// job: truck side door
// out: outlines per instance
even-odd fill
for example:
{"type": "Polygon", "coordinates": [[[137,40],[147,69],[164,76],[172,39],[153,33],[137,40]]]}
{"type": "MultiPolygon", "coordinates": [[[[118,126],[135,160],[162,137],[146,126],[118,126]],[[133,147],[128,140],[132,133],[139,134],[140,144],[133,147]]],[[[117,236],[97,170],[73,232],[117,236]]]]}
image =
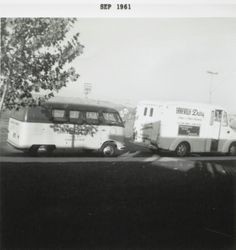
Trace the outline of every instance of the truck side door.
{"type": "Polygon", "coordinates": [[[230,130],[229,124],[227,112],[223,111],[221,125],[219,138],[219,142],[218,151],[223,152],[223,148],[225,144],[230,138],[232,133],[231,132],[231,128],[230,130]]]}

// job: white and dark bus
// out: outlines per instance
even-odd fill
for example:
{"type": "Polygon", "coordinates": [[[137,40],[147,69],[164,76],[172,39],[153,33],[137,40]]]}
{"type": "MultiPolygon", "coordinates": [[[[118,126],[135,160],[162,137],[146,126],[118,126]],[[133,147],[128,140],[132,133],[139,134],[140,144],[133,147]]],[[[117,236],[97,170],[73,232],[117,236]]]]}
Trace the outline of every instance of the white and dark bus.
{"type": "Polygon", "coordinates": [[[119,150],[123,150],[125,148],[124,141],[124,124],[117,110],[112,108],[92,105],[48,102],[41,106],[22,108],[20,110],[12,112],[12,114],[9,120],[8,135],[8,143],[17,149],[22,150],[34,155],[41,151],[45,151],[49,153],[53,152],[56,148],[62,148],[98,150],[100,152],[105,156],[115,156],[119,150]]]}

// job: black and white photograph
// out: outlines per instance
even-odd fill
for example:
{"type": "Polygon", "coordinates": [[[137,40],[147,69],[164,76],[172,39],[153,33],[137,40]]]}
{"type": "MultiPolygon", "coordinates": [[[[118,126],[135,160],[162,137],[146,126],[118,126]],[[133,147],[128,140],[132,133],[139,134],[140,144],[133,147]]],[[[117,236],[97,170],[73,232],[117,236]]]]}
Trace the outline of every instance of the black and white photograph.
{"type": "Polygon", "coordinates": [[[236,246],[236,37],[236,5],[231,1],[192,1],[188,4],[184,1],[149,1],[129,1],[77,3],[73,2],[30,4],[26,1],[20,4],[13,1],[0,3],[0,207],[0,249],[201,249],[218,249],[233,250],[236,246]]]}

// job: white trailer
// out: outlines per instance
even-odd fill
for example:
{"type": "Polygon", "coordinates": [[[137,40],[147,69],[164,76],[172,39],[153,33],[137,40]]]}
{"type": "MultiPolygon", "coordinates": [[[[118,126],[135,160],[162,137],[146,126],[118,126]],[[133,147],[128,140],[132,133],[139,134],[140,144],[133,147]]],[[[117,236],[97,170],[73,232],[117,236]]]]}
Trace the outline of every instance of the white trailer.
{"type": "Polygon", "coordinates": [[[176,155],[181,156],[185,156],[192,152],[196,152],[200,153],[205,152],[211,152],[228,153],[232,155],[236,155],[236,126],[230,123],[227,112],[222,107],[214,105],[191,103],[165,102],[149,101],[143,101],[138,104],[134,124],[134,142],[141,144],[155,150],[162,150],[175,151],[176,155]]]}

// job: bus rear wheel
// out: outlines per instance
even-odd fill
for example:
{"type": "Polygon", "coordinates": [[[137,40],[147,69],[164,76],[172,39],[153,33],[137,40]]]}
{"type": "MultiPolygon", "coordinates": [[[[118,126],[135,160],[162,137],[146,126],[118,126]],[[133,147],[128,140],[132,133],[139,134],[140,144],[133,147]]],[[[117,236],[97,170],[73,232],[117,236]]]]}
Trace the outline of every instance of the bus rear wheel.
{"type": "Polygon", "coordinates": [[[236,143],[232,143],[234,144],[231,144],[229,148],[229,152],[228,152],[230,156],[236,156],[236,143]]]}
{"type": "Polygon", "coordinates": [[[51,155],[55,149],[56,147],[53,145],[35,145],[31,146],[31,147],[28,152],[29,154],[29,155],[33,156],[37,156],[39,152],[40,153],[46,153],[47,155],[51,155]]]}
{"type": "Polygon", "coordinates": [[[117,155],[117,148],[115,144],[113,143],[106,143],[102,146],[101,151],[102,155],[106,157],[113,157],[117,155]]]}
{"type": "Polygon", "coordinates": [[[31,156],[36,156],[38,152],[39,146],[38,145],[34,145],[30,147],[28,151],[28,154],[31,156]]]}
{"type": "Polygon", "coordinates": [[[188,143],[184,142],[181,143],[177,146],[175,151],[176,155],[176,156],[180,157],[184,157],[188,155],[190,151],[190,147],[188,143]]]}

